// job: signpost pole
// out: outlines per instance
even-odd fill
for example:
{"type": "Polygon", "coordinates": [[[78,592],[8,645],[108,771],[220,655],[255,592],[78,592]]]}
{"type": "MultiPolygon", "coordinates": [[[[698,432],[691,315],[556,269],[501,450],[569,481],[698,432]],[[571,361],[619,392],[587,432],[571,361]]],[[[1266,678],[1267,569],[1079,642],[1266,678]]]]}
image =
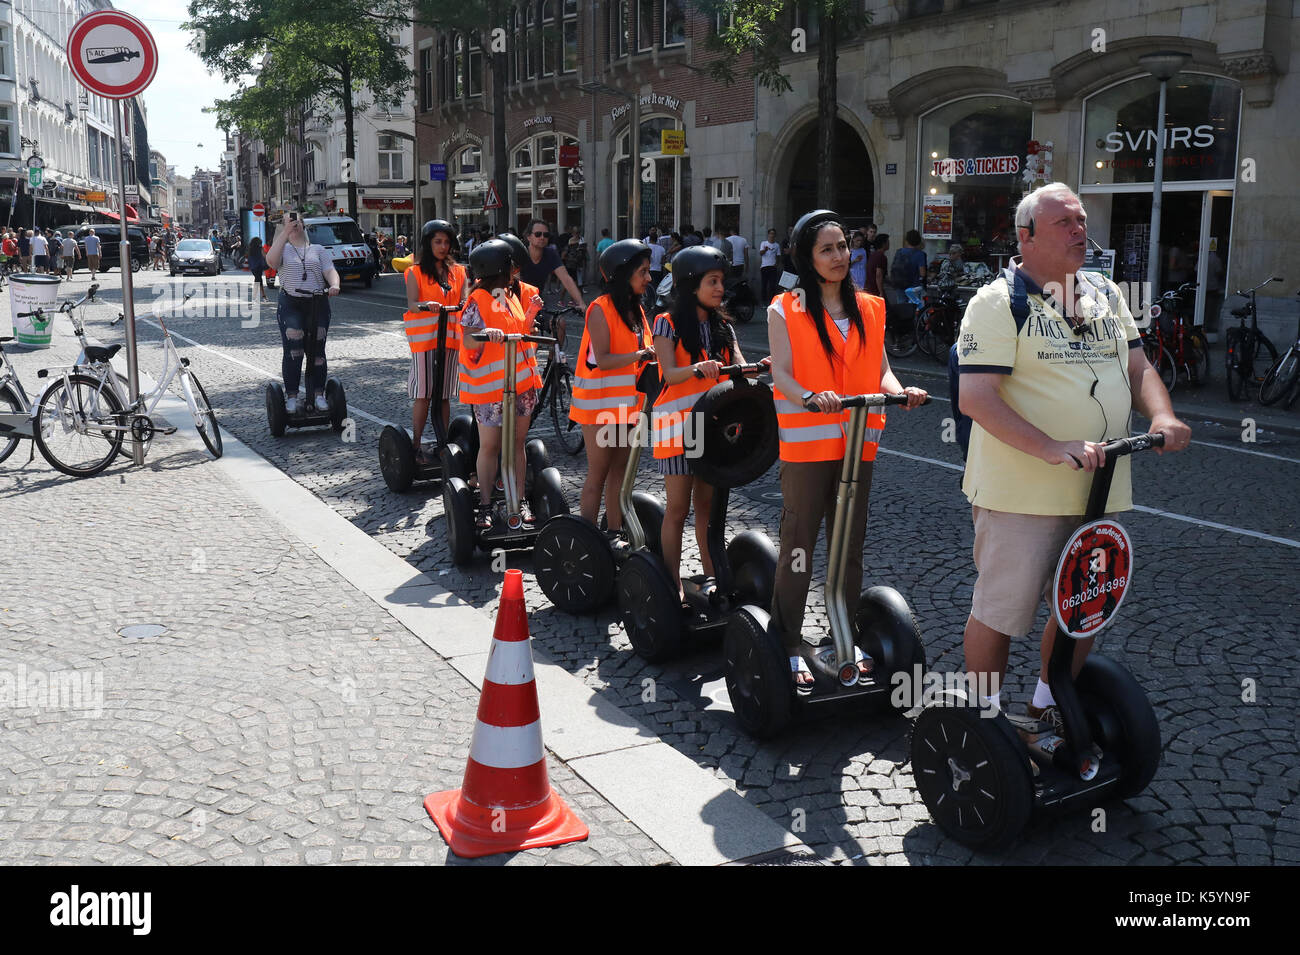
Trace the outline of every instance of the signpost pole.
{"type": "MultiPolygon", "coordinates": [[[[121,100],[114,100],[115,127],[117,140],[118,158],[119,221],[120,231],[119,262],[121,273],[124,321],[127,359],[129,398],[133,408],[139,396],[138,364],[131,264],[131,250],[128,231],[125,174],[125,165],[121,157],[124,142],[121,100]]],[[[132,461],[138,466],[144,463],[144,446],[131,437],[132,461]]]]}

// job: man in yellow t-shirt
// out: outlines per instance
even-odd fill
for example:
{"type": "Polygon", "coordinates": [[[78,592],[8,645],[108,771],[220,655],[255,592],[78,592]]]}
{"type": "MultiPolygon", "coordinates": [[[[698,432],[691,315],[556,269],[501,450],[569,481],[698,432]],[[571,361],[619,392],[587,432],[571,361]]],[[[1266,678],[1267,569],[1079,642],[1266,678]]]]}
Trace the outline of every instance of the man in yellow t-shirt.
{"type": "MultiPolygon", "coordinates": [[[[1190,441],[1190,428],[1174,416],[1167,391],[1145,357],[1132,315],[1113,283],[1094,273],[1080,273],[1087,246],[1086,214],[1078,197],[1064,184],[1054,183],[1029,193],[1019,204],[1015,219],[1021,254],[1012,260],[1010,274],[981,289],[967,307],[958,339],[961,411],[973,420],[963,489],[972,505],[975,533],[974,556],[978,574],[964,640],[967,671],[984,677],[994,693],[981,702],[1000,708],[1000,688],[1012,637],[1028,633],[1065,542],[1082,521],[1094,471],[1104,463],[1104,443],[1128,435],[1130,411],[1135,408],[1151,419],[1151,430],[1165,433],[1165,451],[1183,451],[1190,441]]],[[[1028,715],[1055,724],[1054,701],[1045,679],[1056,626],[1050,617],[1042,641],[1042,669],[1028,715]]],[[[1130,464],[1124,457],[1116,468],[1106,512],[1132,508],[1130,464]]],[[[1082,639],[1074,652],[1076,674],[1093,642],[1082,639]]]]}

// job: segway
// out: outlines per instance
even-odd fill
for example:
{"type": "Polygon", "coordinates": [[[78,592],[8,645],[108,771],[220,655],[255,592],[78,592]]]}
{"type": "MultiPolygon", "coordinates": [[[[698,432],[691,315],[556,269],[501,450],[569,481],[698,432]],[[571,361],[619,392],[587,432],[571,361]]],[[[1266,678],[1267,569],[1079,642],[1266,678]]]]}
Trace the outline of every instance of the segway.
{"type": "MultiPolygon", "coordinates": [[[[733,614],[724,638],[727,691],[737,720],[748,734],[763,739],[781,733],[793,720],[813,718],[846,708],[864,709],[890,701],[892,674],[926,669],[925,648],[910,607],[898,590],[883,586],[869,587],[861,593],[855,619],[849,620],[845,576],[851,532],[849,523],[860,487],[862,448],[870,408],[908,403],[906,394],[841,396],[841,406],[851,410],[845,436],[845,451],[828,545],[828,575],[825,598],[831,633],[812,644],[805,635],[798,647],[815,680],[810,689],[801,692],[793,683],[788,651],[765,606],[744,606],[733,614]],[[870,676],[860,673],[855,646],[873,659],[874,669],[870,676]]],[[[818,411],[816,404],[807,403],[808,411],[818,411]]]]}
{"type": "Polygon", "coordinates": [[[770,386],[748,379],[766,370],[765,364],[725,365],[720,372],[721,381],[697,400],[689,419],[698,433],[688,447],[699,447],[703,453],[694,462],[694,474],[714,486],[706,540],[716,576],[714,582],[702,577],[682,578],[684,602],[680,599],[660,556],[645,548],[632,553],[619,569],[616,582],[621,621],[636,653],[650,662],[661,662],[679,655],[687,644],[722,636],[732,615],[745,605],[769,606],[778,556],[772,541],[762,532],[746,529],[727,542],[725,525],[730,491],[758,479],[774,464],[779,452],[776,412],[770,386]]]}
{"type": "Polygon", "coordinates": [[[461,414],[454,417],[445,430],[437,405],[443,393],[446,373],[446,325],[448,317],[460,311],[462,306],[450,306],[432,301],[417,303],[417,311],[439,311],[439,319],[436,349],[438,358],[434,380],[431,421],[436,443],[438,459],[423,465],[418,462],[412,434],[408,429],[387,425],[381,433],[379,441],[379,457],[381,473],[388,488],[397,493],[407,492],[415,481],[434,482],[443,480],[445,474],[455,474],[467,481],[471,469],[469,463],[477,453],[477,432],[471,415],[461,414]],[[454,443],[455,451],[448,450],[454,443]]]}
{"type": "Polygon", "coordinates": [[[566,514],[555,517],[542,529],[534,549],[535,574],[543,592],[555,607],[572,614],[590,613],[607,604],[613,596],[618,568],[631,553],[646,550],[659,557],[664,504],[646,491],[633,491],[642,449],[648,440],[652,406],[659,392],[658,362],[650,362],[642,369],[637,386],[645,395],[642,411],[631,434],[629,456],[619,496],[628,548],[616,548],[602,528],[578,515],[566,514]]]}
{"type": "Polygon", "coordinates": [[[311,380],[315,349],[318,311],[324,305],[325,293],[310,295],[312,301],[304,331],[304,348],[305,352],[303,377],[306,388],[306,399],[299,402],[297,410],[292,414],[287,412],[284,388],[279,381],[268,382],[265,391],[265,403],[269,430],[274,437],[284,436],[286,428],[302,428],[328,425],[337,433],[342,431],[347,417],[346,393],[340,382],[332,376],[327,379],[325,388],[328,410],[320,411],[315,408],[311,380]]]}
{"type": "Polygon", "coordinates": [[[1117,663],[1092,652],[1075,678],[1071,678],[1074,639],[1095,636],[1116,613],[1132,575],[1132,549],[1126,532],[1116,521],[1102,518],[1118,457],[1164,445],[1163,433],[1137,435],[1105,444],[1105,465],[1095,472],[1084,521],[1063,549],[1053,587],[1053,610],[1059,629],[1048,663],[1049,684],[1062,720],[1061,733],[1045,732],[1036,720],[981,708],[979,700],[956,688],[937,694],[915,720],[911,741],[911,758],[917,789],[934,820],[944,832],[965,845],[987,851],[1002,849],[1014,840],[1035,812],[1044,814],[1094,806],[1103,799],[1132,797],[1143,791],[1155,775],[1161,754],[1161,733],[1151,704],[1133,676],[1117,663]]]}
{"type": "MultiPolygon", "coordinates": [[[[496,549],[525,549],[533,547],[540,531],[551,518],[569,512],[562,491],[562,481],[558,470],[536,457],[536,450],[526,445],[525,450],[533,476],[530,488],[526,488],[535,521],[530,527],[523,521],[515,476],[514,448],[516,420],[516,350],[520,342],[552,343],[554,339],[546,336],[507,334],[504,340],[504,368],[501,476],[503,499],[492,506],[492,527],[480,529],[475,524],[475,491],[464,478],[449,471],[447,457],[443,458],[444,475],[442,489],[452,562],[458,566],[468,564],[476,547],[489,552],[496,549]]],[[[487,334],[481,331],[470,334],[473,340],[487,342],[487,334]]],[[[449,441],[446,450],[460,446],[449,441]]],[[[528,444],[541,446],[539,440],[528,444]]]]}

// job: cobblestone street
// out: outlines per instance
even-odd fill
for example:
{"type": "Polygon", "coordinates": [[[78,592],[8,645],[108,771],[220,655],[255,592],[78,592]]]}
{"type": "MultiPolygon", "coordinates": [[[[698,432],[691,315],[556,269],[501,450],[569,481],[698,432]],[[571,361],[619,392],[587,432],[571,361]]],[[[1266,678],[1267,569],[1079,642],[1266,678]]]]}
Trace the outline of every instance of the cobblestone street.
{"type": "MultiPolygon", "coordinates": [[[[103,675],[103,716],[20,710],[0,716],[6,767],[0,799],[0,860],[98,861],[443,862],[447,851],[419,803],[425,793],[458,785],[474,717],[475,689],[423,647],[224,485],[205,455],[160,438],[143,471],[121,459],[99,478],[65,479],[21,448],[0,471],[0,516],[11,555],[3,611],[6,661],[50,671],[88,668],[103,675]],[[115,633],[123,625],[156,622],[169,628],[161,637],[139,640],[115,633]],[[185,507],[171,497],[183,480],[185,507]]],[[[1300,438],[1271,433],[1248,445],[1228,426],[1190,420],[1198,442],[1185,454],[1134,458],[1135,511],[1122,518],[1135,543],[1137,583],[1098,649],[1133,671],[1155,705],[1165,748],[1157,778],[1142,796],[1108,806],[1102,832],[1084,811],[1037,824],[1003,857],[980,856],[941,836],[917,795],[908,758],[908,723],[894,715],[814,722],[762,746],[741,733],[729,711],[717,646],[705,647],[668,666],[649,665],[633,654],[612,607],[585,619],[557,611],[542,597],[526,553],[510,558],[524,573],[532,636],[560,664],[785,827],[807,819],[798,836],[828,860],[880,864],[1052,863],[1057,864],[1300,863],[1300,665],[1296,651],[1300,628],[1300,438]]],[[[177,344],[205,386],[223,426],[367,534],[477,608],[492,609],[501,581],[482,554],[466,572],[451,566],[440,496],[427,486],[393,495],[379,476],[376,446],[383,421],[409,425],[408,359],[393,276],[334,300],[329,367],[346,387],[355,441],[318,429],[269,436],[261,386],[278,373],[281,349],[272,306],[247,317],[219,312],[226,286],[246,287],[246,275],[210,280],[186,314],[167,318],[177,344]]],[[[943,438],[946,402],[891,416],[874,476],[866,553],[866,583],[895,586],[914,608],[933,669],[957,671],[974,575],[969,507],[960,493],[960,452],[943,438]]],[[[670,857],[553,759],[551,780],[592,826],[592,840],[511,860],[660,864],[670,857]]],[[[762,529],[775,539],[781,499],[775,470],[733,496],[728,530],[762,529]]],[[[1020,709],[1032,691],[1039,653],[1036,638],[1014,644],[1004,704],[1020,709]]],[[[157,372],[159,332],[148,322],[149,283],[181,283],[139,276],[141,369],[157,372]]],[[[947,394],[938,366],[914,357],[899,368],[901,380],[947,394]]],[[[115,292],[85,312],[89,334],[114,343],[115,292]]],[[[586,461],[551,447],[574,507],[586,461]]],[[[827,627],[818,583],[826,578],[823,550],[815,561],[808,633],[827,627]]],[[[741,330],[749,359],[766,355],[762,320],[741,330]]],[[[15,357],[23,381],[33,381],[42,356],[15,357]]],[[[638,485],[659,494],[662,481],[644,461],[638,485]]],[[[687,539],[683,571],[699,571],[693,539],[687,539]]]]}

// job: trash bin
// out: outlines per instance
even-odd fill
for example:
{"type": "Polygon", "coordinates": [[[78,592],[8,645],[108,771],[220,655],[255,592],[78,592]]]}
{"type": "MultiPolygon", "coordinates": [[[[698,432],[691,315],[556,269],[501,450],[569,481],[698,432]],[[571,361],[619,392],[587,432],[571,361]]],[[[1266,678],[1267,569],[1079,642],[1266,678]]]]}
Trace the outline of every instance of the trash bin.
{"type": "Polygon", "coordinates": [[[54,313],[60,283],[57,277],[49,275],[19,273],[10,276],[11,319],[18,344],[34,347],[49,347],[51,343],[54,313]],[[44,309],[47,314],[39,321],[33,316],[19,318],[19,313],[31,311],[38,308],[44,309]]]}

